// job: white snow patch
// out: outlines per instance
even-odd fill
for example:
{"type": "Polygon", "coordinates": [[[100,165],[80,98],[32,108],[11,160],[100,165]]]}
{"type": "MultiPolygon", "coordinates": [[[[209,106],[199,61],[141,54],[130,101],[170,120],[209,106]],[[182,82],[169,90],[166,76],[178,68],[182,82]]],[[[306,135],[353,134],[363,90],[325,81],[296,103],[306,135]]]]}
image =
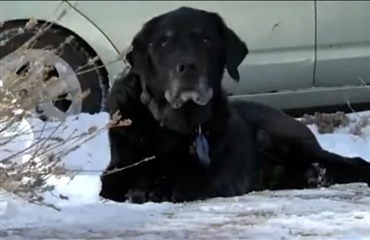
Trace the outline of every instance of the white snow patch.
{"type": "MultiPolygon", "coordinates": [[[[77,172],[62,176],[53,176],[47,180],[47,184],[56,186],[53,191],[45,193],[45,201],[61,208],[59,212],[53,209],[28,203],[8,193],[0,192],[0,238],[5,239],[171,239],[305,239],[323,240],[327,239],[370,240],[370,192],[368,187],[363,184],[336,185],[326,189],[318,189],[283,191],[265,191],[232,198],[216,198],[205,201],[182,204],[160,203],[148,203],[140,205],[125,203],[102,202],[98,196],[100,185],[99,176],[109,161],[109,148],[107,134],[104,133],[84,144],[63,159],[66,168],[77,172]],[[69,199],[60,198],[61,194],[69,199]]],[[[322,147],[345,156],[360,156],[370,162],[370,126],[366,127],[363,137],[351,135],[348,128],[337,129],[334,134],[318,134],[316,126],[310,126],[322,147]]],[[[92,126],[103,127],[107,122],[109,116],[105,113],[93,115],[83,114],[77,117],[72,117],[67,120],[67,127],[59,129],[55,134],[64,139],[69,139],[71,134],[86,132],[92,126]]],[[[21,141],[1,147],[0,162],[12,152],[30,145],[33,139],[37,137],[31,132],[21,141]]],[[[41,129],[44,125],[36,119],[28,122],[22,122],[20,128],[25,128],[29,133],[30,127],[41,129]]],[[[27,161],[23,155],[19,161],[27,161]]],[[[357,115],[351,114],[351,118],[355,119],[357,115]]],[[[370,111],[361,113],[370,115],[370,111]]],[[[47,123],[51,126],[59,123],[47,123]]]]}

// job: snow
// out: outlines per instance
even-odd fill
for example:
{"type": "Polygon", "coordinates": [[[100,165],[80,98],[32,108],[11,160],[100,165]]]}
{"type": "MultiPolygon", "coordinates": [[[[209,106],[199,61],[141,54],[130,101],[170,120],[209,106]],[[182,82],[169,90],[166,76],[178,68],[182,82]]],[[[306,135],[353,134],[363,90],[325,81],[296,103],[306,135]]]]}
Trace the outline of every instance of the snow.
{"type": "MultiPolygon", "coordinates": [[[[44,194],[44,202],[52,204],[62,210],[58,211],[52,208],[29,203],[9,193],[0,192],[0,239],[159,239],[280,239],[291,239],[324,240],[328,239],[349,240],[370,240],[370,189],[364,184],[335,185],[329,188],[302,190],[257,192],[238,197],[210,199],[206,201],[181,204],[163,203],[148,203],[140,205],[135,204],[106,202],[98,197],[100,185],[99,176],[109,161],[109,151],[107,133],[103,132],[63,158],[64,165],[70,172],[62,176],[51,176],[46,184],[55,186],[54,190],[44,194]]],[[[316,126],[310,125],[310,129],[314,132],[323,148],[345,156],[360,156],[370,162],[370,126],[365,127],[363,136],[350,135],[349,127],[337,129],[333,134],[318,134],[316,126]]],[[[89,131],[92,126],[102,127],[108,122],[108,115],[104,113],[94,115],[82,114],[68,119],[65,126],[54,133],[64,139],[72,139],[72,135],[89,131]]],[[[37,136],[35,129],[44,127],[38,120],[29,120],[21,123],[18,127],[29,133],[16,141],[0,148],[0,162],[15,151],[31,145],[37,136]]],[[[28,161],[30,156],[25,155],[15,160],[23,162],[28,161]]],[[[351,119],[356,122],[357,114],[350,114],[351,119]]],[[[358,113],[362,115],[370,115],[370,111],[358,113]]],[[[48,126],[59,124],[52,122],[48,126]]]]}

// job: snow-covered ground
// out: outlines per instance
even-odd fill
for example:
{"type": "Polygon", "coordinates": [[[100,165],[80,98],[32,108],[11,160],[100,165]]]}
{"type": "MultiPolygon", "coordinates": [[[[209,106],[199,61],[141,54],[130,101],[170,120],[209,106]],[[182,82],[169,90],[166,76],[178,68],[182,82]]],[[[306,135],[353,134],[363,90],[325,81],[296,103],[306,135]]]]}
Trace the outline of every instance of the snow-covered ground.
{"type": "MultiPolygon", "coordinates": [[[[218,198],[205,201],[182,204],[164,203],[160,204],[150,203],[139,205],[124,203],[103,202],[98,196],[100,184],[99,175],[109,161],[108,136],[104,133],[81,145],[78,149],[64,157],[63,162],[70,173],[61,176],[49,177],[47,184],[56,186],[54,190],[44,194],[44,202],[52,204],[62,210],[58,211],[48,207],[31,204],[3,191],[0,196],[0,239],[156,239],[270,239],[317,239],[360,240],[370,239],[370,189],[364,184],[354,184],[335,186],[325,189],[282,191],[266,191],[233,198],[218,198]]],[[[349,134],[348,127],[339,129],[332,134],[318,134],[315,126],[309,126],[325,149],[347,156],[361,156],[370,162],[370,125],[365,129],[363,137],[349,134]]],[[[93,116],[84,114],[71,118],[67,122],[68,128],[61,128],[56,133],[60,138],[68,140],[72,133],[85,132],[92,126],[102,127],[108,120],[107,114],[102,113],[93,116]]],[[[27,147],[35,136],[27,135],[24,139],[0,149],[0,161],[10,155],[9,150],[27,147]]],[[[30,157],[24,156],[18,161],[26,161],[30,157]]],[[[356,120],[356,115],[352,114],[350,118],[356,120]]],[[[370,115],[369,111],[360,114],[370,115]]],[[[22,124],[27,127],[27,123],[22,124]]]]}

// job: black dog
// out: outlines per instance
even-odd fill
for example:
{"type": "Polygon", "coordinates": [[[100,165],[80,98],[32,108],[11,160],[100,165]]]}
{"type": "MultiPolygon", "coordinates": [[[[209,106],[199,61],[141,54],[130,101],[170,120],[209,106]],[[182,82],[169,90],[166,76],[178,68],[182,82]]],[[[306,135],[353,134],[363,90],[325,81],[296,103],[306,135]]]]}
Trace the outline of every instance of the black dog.
{"type": "Polygon", "coordinates": [[[144,202],[149,201],[171,201],[176,202],[198,200],[213,197],[225,197],[245,194],[251,191],[267,189],[298,189],[318,186],[310,180],[318,175],[312,164],[317,163],[326,169],[326,179],[331,183],[370,182],[370,164],[360,158],[347,158],[323,150],[309,129],[303,124],[278,110],[261,104],[246,102],[229,102],[221,87],[221,83],[225,67],[232,79],[239,80],[238,67],[248,53],[247,47],[232,30],[227,27],[220,16],[214,13],[183,7],[151,19],[135,37],[132,43],[133,50],[126,57],[132,67],[128,74],[122,76],[114,83],[107,101],[107,109],[112,116],[119,109],[122,119],[129,119],[133,122],[130,126],[114,127],[109,130],[109,136],[111,151],[111,161],[105,172],[132,165],[152,156],[156,158],[124,170],[109,174],[104,173],[101,178],[102,184],[100,196],[116,201],[144,202]]]}

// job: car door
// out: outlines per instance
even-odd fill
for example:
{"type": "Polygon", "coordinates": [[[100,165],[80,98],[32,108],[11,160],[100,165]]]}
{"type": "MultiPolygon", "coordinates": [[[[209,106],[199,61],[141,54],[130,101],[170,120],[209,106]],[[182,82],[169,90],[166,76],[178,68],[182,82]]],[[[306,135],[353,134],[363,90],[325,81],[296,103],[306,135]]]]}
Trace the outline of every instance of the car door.
{"type": "Polygon", "coordinates": [[[317,59],[314,86],[319,87],[358,86],[365,82],[370,83],[370,1],[317,1],[317,59]]]}
{"type": "Polygon", "coordinates": [[[240,67],[241,81],[236,85],[226,73],[224,82],[227,89],[235,95],[244,96],[251,94],[285,90],[293,90],[311,87],[313,82],[315,50],[315,24],[314,1],[159,1],[69,1],[79,11],[98,26],[109,38],[117,48],[124,49],[128,47],[133,37],[139,30],[144,22],[155,16],[182,6],[187,6],[216,12],[220,14],[228,25],[247,43],[250,53],[240,67]]]}

